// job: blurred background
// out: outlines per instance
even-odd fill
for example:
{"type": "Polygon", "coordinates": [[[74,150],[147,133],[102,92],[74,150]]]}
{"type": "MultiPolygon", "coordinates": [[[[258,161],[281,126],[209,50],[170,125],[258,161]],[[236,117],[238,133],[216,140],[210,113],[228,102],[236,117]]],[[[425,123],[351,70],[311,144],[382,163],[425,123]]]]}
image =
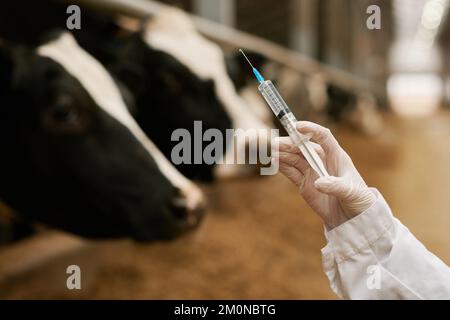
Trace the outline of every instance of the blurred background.
{"type": "MultiPolygon", "coordinates": [[[[90,1],[70,2],[128,16],[150,16],[166,5],[180,8],[193,16],[197,29],[207,38],[220,45],[226,55],[232,55],[241,47],[264,56],[262,69],[275,83],[299,119],[308,119],[330,127],[342,145],[348,152],[367,183],[381,191],[395,214],[426,246],[446,263],[450,264],[450,196],[450,187],[443,184],[450,176],[450,77],[450,19],[447,0],[238,0],[90,1]],[[373,5],[380,7],[381,29],[369,29],[366,22],[373,13],[366,10],[373,5]]],[[[26,237],[12,237],[7,223],[0,224],[0,277],[0,299],[26,298],[142,299],[336,299],[322,271],[320,250],[325,244],[322,223],[299,196],[296,188],[280,175],[219,181],[201,186],[208,198],[208,211],[202,225],[193,233],[170,242],[138,244],[130,240],[88,241],[59,231],[45,229],[26,237]],[[82,290],[66,290],[66,265],[78,264],[82,271],[82,290]]],[[[5,203],[0,209],[4,222],[14,215],[5,203]]],[[[256,86],[249,85],[247,89],[257,92],[256,86]]],[[[249,93],[243,89],[240,93],[245,96],[249,93]]]]}

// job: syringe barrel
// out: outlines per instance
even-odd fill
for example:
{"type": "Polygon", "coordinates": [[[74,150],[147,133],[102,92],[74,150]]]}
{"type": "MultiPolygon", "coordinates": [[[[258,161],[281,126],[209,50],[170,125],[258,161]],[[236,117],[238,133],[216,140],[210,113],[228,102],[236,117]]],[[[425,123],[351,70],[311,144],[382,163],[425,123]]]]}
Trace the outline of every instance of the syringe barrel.
{"type": "Polygon", "coordinates": [[[329,175],[322,161],[317,153],[313,148],[309,141],[312,136],[300,134],[296,128],[297,120],[271,81],[268,80],[261,83],[259,87],[259,90],[274,113],[280,121],[295,145],[297,145],[307,161],[310,165],[320,177],[328,176],[329,175]]]}
{"type": "Polygon", "coordinates": [[[270,107],[275,115],[280,121],[290,137],[296,145],[297,145],[303,141],[309,140],[310,136],[303,135],[298,132],[296,128],[297,119],[295,117],[273,84],[270,80],[266,80],[257,87],[270,107]]]}
{"type": "Polygon", "coordinates": [[[291,112],[289,108],[273,84],[270,80],[266,80],[260,84],[258,88],[261,93],[265,99],[276,116],[280,119],[286,114],[291,112]]]}

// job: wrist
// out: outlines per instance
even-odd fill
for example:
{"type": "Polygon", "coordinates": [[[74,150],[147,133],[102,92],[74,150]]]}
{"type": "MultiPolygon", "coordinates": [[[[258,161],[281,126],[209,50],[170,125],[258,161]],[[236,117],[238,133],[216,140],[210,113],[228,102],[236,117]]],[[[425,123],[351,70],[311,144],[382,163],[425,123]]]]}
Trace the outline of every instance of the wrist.
{"type": "Polygon", "coordinates": [[[342,212],[340,213],[335,215],[325,220],[324,218],[324,224],[327,231],[330,231],[339,226],[345,223],[352,218],[345,217],[347,216],[342,212]]]}
{"type": "Polygon", "coordinates": [[[348,220],[353,218],[357,216],[371,207],[376,200],[376,196],[368,187],[364,187],[357,192],[355,194],[351,199],[341,200],[341,204],[344,210],[345,215],[348,220]]]}
{"type": "Polygon", "coordinates": [[[325,221],[326,227],[331,230],[337,227],[358,216],[368,210],[375,203],[377,199],[377,194],[367,187],[358,192],[358,197],[356,197],[351,201],[345,200],[347,201],[340,200],[342,210],[332,219],[328,219],[331,221],[325,221]]]}

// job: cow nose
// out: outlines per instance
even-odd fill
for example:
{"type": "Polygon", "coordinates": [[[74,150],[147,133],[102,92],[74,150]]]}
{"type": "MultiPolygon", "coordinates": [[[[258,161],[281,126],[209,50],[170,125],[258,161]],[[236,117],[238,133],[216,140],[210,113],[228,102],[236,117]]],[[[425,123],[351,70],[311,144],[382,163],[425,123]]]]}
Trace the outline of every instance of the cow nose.
{"type": "Polygon", "coordinates": [[[169,205],[171,213],[175,219],[182,222],[186,224],[187,227],[194,227],[198,225],[202,218],[204,214],[206,206],[202,198],[194,204],[190,204],[188,199],[184,195],[180,194],[171,200],[169,205]]]}

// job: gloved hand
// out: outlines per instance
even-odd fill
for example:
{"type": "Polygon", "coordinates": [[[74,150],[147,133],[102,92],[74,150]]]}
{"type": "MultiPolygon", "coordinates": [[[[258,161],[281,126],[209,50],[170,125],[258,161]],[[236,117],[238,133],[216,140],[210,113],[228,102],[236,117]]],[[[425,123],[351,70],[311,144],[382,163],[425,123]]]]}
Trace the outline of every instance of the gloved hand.
{"type": "Polygon", "coordinates": [[[297,123],[297,130],[303,134],[311,134],[314,142],[314,147],[324,162],[330,177],[319,178],[315,172],[309,165],[297,147],[293,145],[289,137],[277,137],[272,142],[272,161],[279,161],[279,167],[281,172],[300,188],[300,193],[313,210],[322,218],[329,229],[333,229],[369,208],[375,201],[375,195],[371,192],[353,164],[352,160],[340,146],[330,130],[312,122],[301,121],[297,123]]]}

